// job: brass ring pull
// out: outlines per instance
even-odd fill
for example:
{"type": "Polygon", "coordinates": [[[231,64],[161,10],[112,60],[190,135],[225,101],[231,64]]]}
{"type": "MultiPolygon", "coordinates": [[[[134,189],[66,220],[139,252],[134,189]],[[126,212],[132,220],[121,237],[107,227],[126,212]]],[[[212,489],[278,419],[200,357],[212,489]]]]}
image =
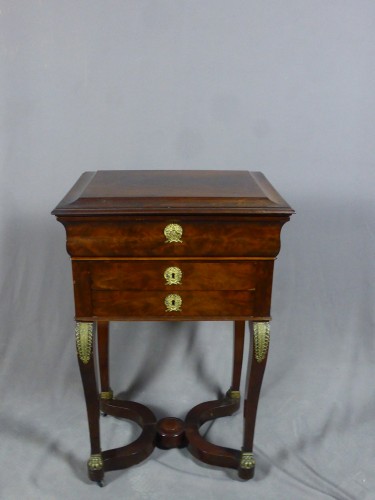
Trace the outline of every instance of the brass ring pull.
{"type": "Polygon", "coordinates": [[[169,224],[165,227],[164,232],[164,234],[166,238],[166,243],[182,243],[181,239],[183,231],[182,227],[178,224],[172,223],[174,224],[169,224]]]}
{"type": "Polygon", "coordinates": [[[182,270],[177,267],[170,267],[166,269],[164,273],[164,277],[166,281],[166,285],[179,285],[181,284],[182,276],[182,270]]]}
{"type": "Polygon", "coordinates": [[[165,299],[166,312],[179,312],[181,311],[182,299],[178,294],[169,294],[165,299]]]}

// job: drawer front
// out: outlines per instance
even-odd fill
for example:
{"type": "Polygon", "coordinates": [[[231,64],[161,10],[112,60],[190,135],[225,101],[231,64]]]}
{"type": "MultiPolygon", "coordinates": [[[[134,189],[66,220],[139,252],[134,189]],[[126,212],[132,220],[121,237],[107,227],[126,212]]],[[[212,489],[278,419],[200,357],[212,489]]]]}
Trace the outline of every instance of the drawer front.
{"type": "Polygon", "coordinates": [[[183,291],[170,294],[159,291],[104,291],[92,290],[92,298],[93,316],[100,317],[109,317],[113,319],[121,319],[125,318],[134,319],[192,319],[247,317],[253,315],[254,291],[183,291]]]}
{"type": "Polygon", "coordinates": [[[240,257],[257,256],[272,257],[276,256],[280,248],[280,231],[284,220],[279,218],[261,217],[241,217],[214,219],[200,218],[184,218],[174,219],[155,217],[150,219],[126,218],[122,217],[115,219],[111,218],[76,220],[71,219],[63,221],[67,232],[67,249],[71,256],[76,257],[181,257],[185,256],[206,257],[240,257]]]}
{"type": "Polygon", "coordinates": [[[138,260],[136,261],[93,261],[89,265],[91,280],[91,289],[96,290],[195,290],[248,290],[255,287],[257,267],[257,262],[231,262],[223,261],[217,262],[208,261],[160,260],[148,261],[138,260]]]}
{"type": "Polygon", "coordinates": [[[242,261],[206,261],[168,260],[135,260],[131,261],[81,260],[72,260],[75,299],[76,319],[86,320],[95,319],[119,320],[134,319],[183,319],[196,318],[207,319],[224,318],[229,319],[257,317],[269,318],[270,312],[273,268],[274,260],[242,261]],[[166,297],[179,294],[183,303],[178,311],[169,310],[165,303],[166,297]],[[165,274],[168,269],[167,277],[180,280],[179,284],[167,284],[165,274]],[[176,271],[176,267],[181,271],[181,275],[176,271]]]}

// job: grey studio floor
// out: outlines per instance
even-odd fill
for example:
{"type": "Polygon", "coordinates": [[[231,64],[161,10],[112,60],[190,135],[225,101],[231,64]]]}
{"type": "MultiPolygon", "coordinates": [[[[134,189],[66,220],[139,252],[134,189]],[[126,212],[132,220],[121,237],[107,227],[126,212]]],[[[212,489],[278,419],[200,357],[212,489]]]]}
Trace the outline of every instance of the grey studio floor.
{"type": "MultiPolygon", "coordinates": [[[[202,1],[33,0],[21,1],[0,0],[0,396],[0,500],[41,500],[123,498],[131,500],[249,499],[262,500],[375,499],[375,363],[374,359],[375,135],[375,6],[372,0],[202,1]],[[240,481],[235,471],[203,465],[185,450],[155,451],[143,464],[106,474],[104,489],[87,480],[89,442],[85,408],[74,344],[74,313],[70,263],[66,250],[64,228],[49,214],[83,171],[105,169],[214,169],[262,171],[297,212],[282,230],[282,244],[274,275],[270,351],[259,404],[254,450],[257,462],[254,480],[240,481]]],[[[159,416],[183,417],[195,404],[215,398],[229,388],[232,356],[232,326],[230,322],[136,323],[111,323],[111,379],[114,392],[147,405],[159,416]]],[[[201,431],[215,444],[241,448],[242,409],[235,415],[205,425],[201,431]]],[[[136,438],[139,432],[137,425],[111,417],[101,418],[103,448],[121,446],[136,438]]],[[[244,394],[246,371],[244,367],[241,390],[244,394]]]]}

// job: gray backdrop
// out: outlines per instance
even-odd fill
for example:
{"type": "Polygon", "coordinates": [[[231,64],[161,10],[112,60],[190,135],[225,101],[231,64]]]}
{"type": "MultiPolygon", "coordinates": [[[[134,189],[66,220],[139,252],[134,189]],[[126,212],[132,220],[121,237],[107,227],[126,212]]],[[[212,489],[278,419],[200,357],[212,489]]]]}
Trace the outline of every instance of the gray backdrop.
{"type": "MultiPolygon", "coordinates": [[[[118,498],[141,499],[375,499],[374,296],[374,272],[375,4],[373,0],[63,0],[4,0],[0,1],[1,107],[0,287],[1,333],[0,498],[5,499],[118,498]],[[298,212],[282,231],[282,248],[275,270],[270,354],[260,401],[255,443],[257,469],[254,481],[240,482],[233,471],[203,466],[184,451],[155,452],[144,464],[108,475],[104,491],[87,480],[85,462],[90,454],[84,404],[75,353],[72,286],[63,228],[49,213],[85,169],[260,169],[298,212]]],[[[158,416],[183,416],[191,407],[230,387],[232,326],[229,322],[196,324],[112,324],[112,384],[115,392],[125,391],[130,398],[150,404],[158,416]]],[[[209,437],[218,444],[241,447],[241,413],[206,428],[209,437]]],[[[138,435],[137,427],[109,417],[103,424],[103,447],[120,446],[138,435]]]]}

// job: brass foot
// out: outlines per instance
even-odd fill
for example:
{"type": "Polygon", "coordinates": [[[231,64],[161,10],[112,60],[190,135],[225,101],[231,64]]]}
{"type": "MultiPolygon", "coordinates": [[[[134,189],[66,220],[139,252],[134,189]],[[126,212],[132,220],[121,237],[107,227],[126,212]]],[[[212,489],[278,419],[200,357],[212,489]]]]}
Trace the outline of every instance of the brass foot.
{"type": "Polygon", "coordinates": [[[242,451],[241,454],[240,467],[244,469],[250,469],[254,468],[256,463],[255,460],[254,456],[252,452],[246,452],[242,451]]]}
{"type": "Polygon", "coordinates": [[[92,454],[89,459],[87,463],[89,471],[97,471],[103,469],[103,462],[102,455],[100,454],[92,454]]]}
{"type": "Polygon", "coordinates": [[[246,452],[242,451],[241,454],[240,462],[238,470],[238,474],[241,479],[248,480],[254,477],[255,464],[256,464],[254,456],[252,452],[246,452]]]}

